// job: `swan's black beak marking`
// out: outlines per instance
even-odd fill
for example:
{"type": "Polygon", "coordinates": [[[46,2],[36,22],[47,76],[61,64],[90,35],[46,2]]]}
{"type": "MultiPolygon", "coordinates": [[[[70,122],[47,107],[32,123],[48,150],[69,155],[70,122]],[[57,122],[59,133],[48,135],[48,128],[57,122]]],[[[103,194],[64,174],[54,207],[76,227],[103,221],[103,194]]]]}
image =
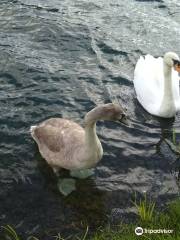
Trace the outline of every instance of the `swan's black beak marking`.
{"type": "Polygon", "coordinates": [[[174,70],[178,72],[178,73],[180,77],[180,61],[178,60],[173,59],[174,69],[174,70]]]}
{"type": "Polygon", "coordinates": [[[180,61],[178,60],[173,59],[174,67],[176,65],[180,67],[180,61]]]}
{"type": "Polygon", "coordinates": [[[118,120],[119,123],[123,123],[124,125],[129,126],[130,124],[130,123],[126,115],[124,113],[121,115],[121,119],[118,120]]]}

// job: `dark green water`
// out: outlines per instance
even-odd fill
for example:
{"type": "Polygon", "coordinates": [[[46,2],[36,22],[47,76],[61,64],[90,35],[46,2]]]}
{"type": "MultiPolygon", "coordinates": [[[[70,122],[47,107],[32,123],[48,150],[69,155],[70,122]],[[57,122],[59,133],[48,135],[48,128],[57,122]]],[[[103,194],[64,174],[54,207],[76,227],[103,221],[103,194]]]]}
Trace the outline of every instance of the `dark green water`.
{"type": "MultiPolygon", "coordinates": [[[[69,235],[84,230],[87,224],[92,229],[108,223],[131,219],[134,215],[131,200],[136,190],[140,196],[145,190],[151,197],[156,199],[159,206],[178,196],[177,176],[179,167],[179,157],[173,153],[165,141],[165,138],[172,140],[172,127],[178,132],[180,125],[180,113],[175,119],[162,121],[147,114],[137,102],[132,83],[134,67],[139,55],[149,53],[159,57],[170,50],[180,54],[180,30],[179,26],[180,18],[180,4],[178,0],[171,1],[167,0],[152,1],[144,0],[106,0],[77,1],[67,0],[40,0],[1,0],[0,13],[0,137],[0,225],[11,224],[23,235],[33,234],[45,240],[59,232],[69,235]],[[97,129],[104,148],[104,157],[95,170],[95,175],[87,180],[78,180],[77,185],[77,191],[65,198],[57,191],[55,178],[40,156],[36,146],[29,134],[29,127],[49,117],[57,116],[72,119],[82,124],[84,114],[96,105],[113,100],[114,95],[126,109],[131,119],[131,124],[130,128],[109,122],[98,123],[97,129]],[[111,95],[108,90],[111,89],[111,95]]],[[[180,136],[177,132],[177,141],[180,141],[180,136]]]]}

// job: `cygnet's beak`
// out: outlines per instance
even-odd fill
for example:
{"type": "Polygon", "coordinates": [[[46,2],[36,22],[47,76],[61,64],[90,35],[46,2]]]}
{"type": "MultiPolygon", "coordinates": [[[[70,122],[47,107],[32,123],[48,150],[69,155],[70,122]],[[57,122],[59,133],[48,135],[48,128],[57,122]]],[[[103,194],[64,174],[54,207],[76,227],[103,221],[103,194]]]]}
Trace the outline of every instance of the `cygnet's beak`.
{"type": "Polygon", "coordinates": [[[123,123],[124,125],[129,126],[130,124],[130,122],[125,114],[123,113],[121,116],[120,120],[119,118],[118,121],[119,123],[123,123]]]}

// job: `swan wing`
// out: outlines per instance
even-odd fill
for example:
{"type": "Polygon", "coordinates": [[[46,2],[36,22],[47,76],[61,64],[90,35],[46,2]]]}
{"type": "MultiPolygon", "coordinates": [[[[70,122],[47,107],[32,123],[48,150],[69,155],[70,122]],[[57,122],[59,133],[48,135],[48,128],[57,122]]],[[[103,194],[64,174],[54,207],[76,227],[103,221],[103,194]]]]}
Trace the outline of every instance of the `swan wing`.
{"type": "Polygon", "coordinates": [[[159,109],[161,101],[162,101],[163,93],[163,60],[161,57],[157,58],[154,58],[154,57],[150,55],[146,55],[145,58],[141,56],[136,65],[134,73],[134,85],[138,100],[146,110],[152,114],[156,115],[159,109]]]}
{"type": "Polygon", "coordinates": [[[38,144],[40,149],[42,148],[52,152],[67,152],[71,145],[71,151],[73,147],[75,147],[78,143],[82,143],[84,132],[83,128],[77,124],[71,121],[64,119],[53,118],[46,121],[45,121],[38,126],[34,128],[32,135],[38,144]]]}
{"type": "Polygon", "coordinates": [[[38,141],[40,148],[43,144],[43,148],[46,147],[48,151],[49,150],[53,152],[60,152],[65,146],[64,139],[62,134],[61,131],[57,131],[57,129],[56,128],[49,125],[50,126],[46,125],[48,126],[40,126],[35,129],[34,132],[36,139],[38,139],[38,141]]]}
{"type": "Polygon", "coordinates": [[[180,100],[179,85],[179,76],[177,72],[173,69],[172,72],[172,79],[173,91],[173,95],[175,103],[176,109],[177,111],[180,110],[180,100]]]}

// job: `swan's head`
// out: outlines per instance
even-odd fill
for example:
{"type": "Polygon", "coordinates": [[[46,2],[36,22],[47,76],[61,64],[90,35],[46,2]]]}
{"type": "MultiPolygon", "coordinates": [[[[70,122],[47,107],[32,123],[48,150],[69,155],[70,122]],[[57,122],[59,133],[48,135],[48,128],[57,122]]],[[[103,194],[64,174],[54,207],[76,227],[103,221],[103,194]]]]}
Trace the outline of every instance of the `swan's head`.
{"type": "Polygon", "coordinates": [[[176,53],[172,52],[169,52],[165,54],[164,57],[164,61],[169,67],[173,67],[175,71],[176,70],[178,72],[180,72],[180,59],[178,55],[176,53]]]}
{"type": "Polygon", "coordinates": [[[103,104],[105,105],[98,106],[92,110],[88,113],[86,115],[85,119],[85,123],[90,123],[98,120],[102,120],[117,121],[126,125],[128,125],[128,122],[127,117],[121,105],[112,103],[107,103],[109,104],[103,104]]]}
{"type": "Polygon", "coordinates": [[[127,118],[125,113],[121,105],[113,103],[110,103],[103,105],[101,111],[103,120],[117,121],[125,123],[124,122],[124,120],[127,118]]]}

